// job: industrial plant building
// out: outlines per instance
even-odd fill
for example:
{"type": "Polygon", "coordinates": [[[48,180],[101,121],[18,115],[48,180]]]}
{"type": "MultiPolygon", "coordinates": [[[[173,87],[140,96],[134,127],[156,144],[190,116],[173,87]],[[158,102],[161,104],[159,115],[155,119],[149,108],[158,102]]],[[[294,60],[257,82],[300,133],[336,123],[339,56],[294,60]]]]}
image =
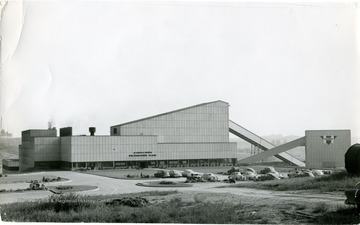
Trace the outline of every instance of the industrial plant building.
{"type": "Polygon", "coordinates": [[[208,166],[231,165],[236,162],[236,143],[229,143],[229,104],[221,101],[206,103],[123,124],[111,126],[111,136],[73,136],[70,128],[60,128],[60,137],[57,137],[57,129],[39,130],[28,130],[22,132],[22,142],[19,153],[20,165],[20,171],[36,168],[56,168],[73,169],[86,167],[94,169],[105,168],[147,167],[208,166]]]}
{"type": "Polygon", "coordinates": [[[59,137],[55,128],[39,130],[27,130],[22,132],[22,142],[19,148],[19,171],[26,171],[35,169],[58,168],[72,170],[82,168],[95,169],[115,168],[178,167],[215,166],[230,166],[239,163],[247,163],[258,162],[273,156],[291,165],[302,167],[344,167],[343,156],[350,145],[350,130],[340,131],[336,130],[324,131],[306,131],[306,136],[291,142],[282,145],[276,146],[237,124],[229,119],[229,104],[223,101],[215,101],[185,108],[122,124],[110,126],[110,136],[94,135],[96,128],[90,128],[91,135],[86,136],[82,135],[78,136],[72,135],[72,127],[61,128],[59,137]],[[263,152],[242,160],[237,161],[237,142],[229,142],[229,132],[239,137],[262,150],[263,152]],[[305,146],[306,156],[306,162],[301,161],[286,152],[286,151],[299,146],[305,146]]]}

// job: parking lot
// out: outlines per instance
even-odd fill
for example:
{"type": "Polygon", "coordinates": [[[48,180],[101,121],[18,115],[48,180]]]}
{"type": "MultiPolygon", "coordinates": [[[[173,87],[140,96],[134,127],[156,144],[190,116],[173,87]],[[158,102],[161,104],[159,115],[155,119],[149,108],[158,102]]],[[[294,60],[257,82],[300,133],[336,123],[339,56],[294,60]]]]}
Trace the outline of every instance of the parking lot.
{"type": "MultiPolygon", "coordinates": [[[[153,179],[140,180],[134,179],[118,179],[83,173],[68,171],[57,171],[55,172],[44,172],[39,175],[44,176],[49,176],[60,177],[68,179],[67,181],[55,182],[48,185],[84,185],[97,186],[98,188],[94,190],[79,192],[82,195],[107,195],[129,193],[134,193],[148,191],[171,190],[177,190],[180,192],[185,194],[190,192],[193,193],[204,192],[211,193],[228,193],[236,195],[243,201],[249,200],[254,201],[261,199],[261,201],[273,201],[275,204],[284,201],[322,202],[327,202],[333,204],[343,204],[345,198],[341,193],[337,194],[305,194],[290,192],[280,192],[247,188],[238,188],[232,187],[230,183],[216,182],[212,182],[196,183],[191,187],[174,188],[168,187],[143,187],[135,185],[140,182],[145,182],[153,179]]],[[[0,196],[0,204],[15,202],[34,201],[45,199],[53,193],[45,190],[40,191],[1,193],[0,196]]],[[[20,183],[2,184],[2,188],[9,189],[26,188],[30,185],[24,182],[20,183]]],[[[177,182],[184,182],[186,178],[167,178],[166,180],[177,182]]],[[[25,174],[21,175],[9,175],[9,177],[14,176],[22,176],[25,180],[34,175],[35,174],[25,174]]],[[[141,170],[137,171],[140,173],[155,172],[154,170],[141,170]]],[[[219,180],[221,180],[228,177],[225,175],[219,175],[219,180]]],[[[132,173],[128,170],[122,170],[121,173],[132,173]]],[[[251,181],[243,181],[246,182],[253,182],[251,181]]]]}

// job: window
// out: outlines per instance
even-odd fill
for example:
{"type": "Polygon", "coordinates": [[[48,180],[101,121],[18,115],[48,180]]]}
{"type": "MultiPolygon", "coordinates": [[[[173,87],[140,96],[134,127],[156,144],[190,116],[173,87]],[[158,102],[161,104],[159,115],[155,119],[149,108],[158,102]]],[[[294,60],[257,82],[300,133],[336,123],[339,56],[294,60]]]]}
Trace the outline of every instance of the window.
{"type": "Polygon", "coordinates": [[[113,134],[117,134],[117,128],[113,128],[113,134]]]}

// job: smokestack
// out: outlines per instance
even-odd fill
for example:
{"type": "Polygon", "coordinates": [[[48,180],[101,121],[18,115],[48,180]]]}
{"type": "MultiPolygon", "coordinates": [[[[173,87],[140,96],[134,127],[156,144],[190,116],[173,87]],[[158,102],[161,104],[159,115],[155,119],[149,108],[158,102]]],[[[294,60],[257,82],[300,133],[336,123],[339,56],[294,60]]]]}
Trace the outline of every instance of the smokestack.
{"type": "Polygon", "coordinates": [[[95,132],[96,132],[96,128],[94,127],[89,127],[89,131],[91,136],[94,136],[95,132]]]}
{"type": "Polygon", "coordinates": [[[52,129],[52,121],[49,121],[48,124],[48,128],[49,130],[52,129]]]}

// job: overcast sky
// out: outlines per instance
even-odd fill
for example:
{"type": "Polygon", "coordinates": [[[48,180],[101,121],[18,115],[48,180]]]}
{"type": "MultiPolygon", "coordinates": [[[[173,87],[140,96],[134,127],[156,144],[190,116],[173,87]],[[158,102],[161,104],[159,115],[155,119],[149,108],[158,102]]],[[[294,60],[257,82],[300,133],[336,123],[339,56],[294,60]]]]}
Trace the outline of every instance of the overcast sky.
{"type": "Polygon", "coordinates": [[[173,1],[24,1],[8,2],[3,13],[1,24],[2,46],[1,58],[2,66],[0,113],[3,119],[3,127],[18,137],[23,129],[46,128],[50,119],[57,128],[71,126],[75,134],[87,134],[89,125],[97,127],[97,134],[109,134],[110,126],[197,104],[218,100],[230,103],[230,119],[260,135],[278,134],[304,136],[305,130],[318,129],[351,129],[352,136],[360,136],[360,96],[359,53],[358,6],[350,3],[320,4],[257,3],[192,1],[183,2],[173,1]]]}

